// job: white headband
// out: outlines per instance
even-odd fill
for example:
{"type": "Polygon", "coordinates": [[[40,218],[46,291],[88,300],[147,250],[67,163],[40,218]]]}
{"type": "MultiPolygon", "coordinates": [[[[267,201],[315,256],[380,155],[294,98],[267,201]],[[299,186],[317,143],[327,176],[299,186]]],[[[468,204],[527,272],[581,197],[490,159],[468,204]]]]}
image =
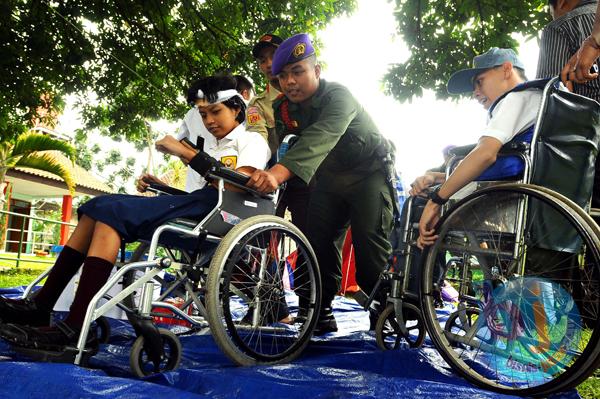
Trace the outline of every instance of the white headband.
{"type": "MultiPolygon", "coordinates": [[[[227,89],[229,90],[218,91],[217,93],[217,97],[216,101],[209,103],[221,103],[230,99],[236,96],[240,97],[243,101],[243,97],[234,89],[227,89]]],[[[201,89],[199,89],[197,93],[197,99],[202,100],[208,100],[205,96],[205,95],[201,89]]]]}

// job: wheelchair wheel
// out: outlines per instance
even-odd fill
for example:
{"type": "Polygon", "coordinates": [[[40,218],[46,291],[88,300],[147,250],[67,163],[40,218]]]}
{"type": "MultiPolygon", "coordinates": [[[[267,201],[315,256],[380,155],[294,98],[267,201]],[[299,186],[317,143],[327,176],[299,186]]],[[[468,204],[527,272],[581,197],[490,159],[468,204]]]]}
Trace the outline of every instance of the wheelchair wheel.
{"type": "MultiPolygon", "coordinates": [[[[155,276],[153,281],[161,287],[159,292],[168,291],[172,297],[173,296],[185,297],[185,290],[179,285],[177,281],[172,282],[165,278],[159,276],[155,276]]],[[[150,246],[150,242],[140,242],[140,243],[132,255],[128,263],[133,263],[143,260],[147,255],[148,250],[150,246]]],[[[163,247],[158,250],[164,252],[164,256],[169,257],[172,261],[180,263],[189,263],[190,259],[186,258],[187,255],[178,251],[163,247]]],[[[129,308],[132,309],[136,308],[139,301],[139,292],[135,291],[123,299],[123,304],[129,308]]],[[[142,272],[140,271],[130,271],[124,274],[122,284],[123,288],[127,287],[133,283],[142,272]]]]}
{"type": "MultiPolygon", "coordinates": [[[[146,254],[149,248],[150,244],[147,242],[140,242],[140,243],[132,255],[128,263],[131,263],[141,261],[146,254]]],[[[136,299],[138,294],[135,291],[123,299],[123,304],[129,308],[132,309],[136,307],[138,300],[136,299]]],[[[123,288],[127,287],[135,281],[136,277],[136,271],[129,271],[123,276],[123,280],[122,284],[123,288]]]]}
{"type": "Polygon", "coordinates": [[[165,329],[159,328],[158,330],[162,339],[164,355],[159,364],[155,365],[149,358],[144,346],[145,340],[144,336],[139,336],[133,344],[130,355],[130,366],[134,374],[138,377],[143,377],[167,371],[174,370],[178,367],[181,359],[182,351],[181,343],[176,335],[170,331],[165,329]]]}
{"type": "Polygon", "coordinates": [[[402,306],[404,320],[408,332],[408,336],[402,335],[396,316],[395,310],[393,304],[389,304],[381,314],[377,321],[375,330],[376,336],[376,341],[379,348],[383,350],[389,350],[400,349],[403,342],[407,343],[409,347],[416,348],[421,346],[425,337],[425,329],[422,315],[419,309],[414,305],[403,301],[402,306]]]}
{"type": "Polygon", "coordinates": [[[593,221],[571,202],[531,185],[508,184],[480,190],[461,200],[446,213],[438,225],[438,240],[427,252],[423,272],[421,299],[425,322],[431,339],[443,357],[454,370],[473,383],[498,392],[531,396],[543,396],[573,387],[592,373],[600,355],[599,319],[600,295],[595,279],[600,269],[600,239],[593,221]],[[449,259],[462,259],[449,267],[449,259]],[[581,315],[583,309],[586,313],[585,321],[581,315]]]}
{"type": "Polygon", "coordinates": [[[105,316],[100,316],[95,320],[94,325],[96,329],[96,335],[99,343],[104,344],[108,343],[110,338],[111,328],[110,324],[105,316]]]}
{"type": "Polygon", "coordinates": [[[320,298],[320,277],[315,255],[306,238],[295,226],[279,217],[267,215],[259,215],[245,220],[234,227],[221,241],[212,260],[207,281],[207,312],[210,329],[218,346],[232,361],[239,365],[270,364],[289,361],[297,357],[308,343],[317,321],[320,298]]]}

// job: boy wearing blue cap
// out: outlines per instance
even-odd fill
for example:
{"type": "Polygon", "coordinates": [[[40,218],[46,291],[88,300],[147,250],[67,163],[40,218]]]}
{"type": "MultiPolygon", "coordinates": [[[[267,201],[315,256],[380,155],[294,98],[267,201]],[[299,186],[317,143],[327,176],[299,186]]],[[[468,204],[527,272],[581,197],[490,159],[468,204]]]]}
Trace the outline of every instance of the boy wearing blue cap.
{"type": "MultiPolygon", "coordinates": [[[[307,235],[318,259],[322,280],[322,306],[315,335],[338,330],[331,309],[331,303],[340,286],[341,276],[341,260],[340,251],[336,243],[350,224],[355,249],[357,282],[367,292],[371,292],[391,252],[391,246],[388,240],[392,225],[392,192],[383,158],[391,159],[392,147],[380,133],[368,114],[344,86],[320,79],[320,70],[311,41],[306,34],[298,34],[284,41],[276,51],[272,64],[272,74],[277,75],[284,96],[274,103],[276,129],[279,139],[290,133],[297,134],[299,139],[278,164],[267,171],[256,171],[248,184],[261,192],[270,192],[284,182],[295,176],[307,183],[315,176],[316,184],[309,202],[307,235]]],[[[302,309],[310,305],[301,303],[298,317],[302,317],[302,309]]]]}
{"type": "Polygon", "coordinates": [[[437,237],[434,233],[434,228],[439,219],[441,206],[454,194],[476,178],[496,161],[497,154],[501,147],[534,124],[542,96],[541,90],[535,89],[509,92],[526,80],[523,65],[513,50],[509,49],[492,48],[485,53],[475,57],[473,61],[473,68],[465,69],[454,73],[448,82],[448,93],[455,94],[472,91],[474,97],[488,112],[488,122],[475,148],[464,159],[446,180],[443,174],[423,176],[414,182],[411,194],[419,194],[425,188],[437,183],[443,183],[430,197],[421,217],[419,225],[420,236],[417,243],[420,248],[433,244],[437,237]]]}

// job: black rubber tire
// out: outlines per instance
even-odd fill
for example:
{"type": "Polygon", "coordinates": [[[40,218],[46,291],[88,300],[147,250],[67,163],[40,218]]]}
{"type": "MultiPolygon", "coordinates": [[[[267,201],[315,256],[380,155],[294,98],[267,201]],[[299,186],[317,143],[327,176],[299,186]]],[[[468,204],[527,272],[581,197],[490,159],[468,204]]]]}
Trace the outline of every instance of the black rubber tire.
{"type": "Polygon", "coordinates": [[[109,323],[107,317],[101,316],[94,321],[96,330],[97,339],[100,344],[104,344],[108,343],[110,339],[111,329],[110,323],[109,323]]]}
{"type": "MultiPolygon", "coordinates": [[[[320,278],[316,257],[306,238],[299,229],[289,222],[277,216],[260,215],[243,220],[237,225],[223,238],[212,259],[207,280],[207,310],[209,325],[214,339],[221,350],[237,365],[273,364],[291,361],[299,355],[309,342],[317,321],[321,292],[320,278]],[[298,317],[295,322],[278,329],[268,328],[273,324],[278,325],[277,320],[258,325],[244,324],[244,320],[234,316],[229,303],[235,304],[240,297],[248,317],[255,301],[261,303],[262,309],[273,309],[280,306],[276,303],[282,297],[280,293],[274,294],[273,291],[282,291],[272,283],[277,280],[282,284],[283,274],[279,274],[282,259],[287,259],[291,241],[295,244],[299,254],[301,275],[303,283],[297,283],[303,288],[295,287],[294,293],[305,297],[308,304],[306,318],[298,317]],[[254,250],[269,252],[274,242],[277,249],[276,275],[270,275],[262,279],[256,275],[248,276],[247,270],[238,265],[245,263],[246,256],[254,262],[254,250]],[[260,284],[267,287],[271,286],[271,290],[265,294],[260,292],[260,284]],[[240,273],[243,279],[247,278],[255,280],[239,280],[240,273]],[[253,291],[247,295],[241,291],[253,291]],[[268,300],[263,301],[264,296],[269,296],[268,300]],[[268,340],[269,344],[262,344],[268,340]]],[[[265,257],[271,259],[270,254],[265,257]]]]}
{"type": "MultiPolygon", "coordinates": [[[[141,260],[146,253],[149,247],[150,246],[148,242],[140,242],[140,243],[132,255],[128,263],[132,263],[141,260]]],[[[130,271],[123,276],[123,280],[122,284],[123,288],[127,287],[133,283],[135,279],[136,272],[130,271]]],[[[124,298],[122,302],[126,306],[131,309],[136,308],[135,299],[136,292],[133,293],[124,298]]]]}
{"type": "MultiPolygon", "coordinates": [[[[506,340],[503,346],[514,348],[531,344],[522,344],[537,334],[535,329],[521,327],[521,335],[512,337],[499,335],[500,339],[480,339],[476,334],[461,340],[459,335],[450,334],[436,314],[435,298],[444,276],[440,276],[440,258],[457,251],[457,246],[464,245],[464,253],[481,261],[499,265],[501,279],[495,276],[498,272],[474,262],[488,287],[489,294],[499,286],[518,286],[519,279],[524,277],[549,278],[552,285],[542,286],[563,289],[569,294],[574,295],[570,288],[583,283],[583,277],[573,271],[583,267],[597,271],[600,263],[600,239],[598,235],[598,226],[577,206],[558,194],[531,185],[507,184],[482,189],[461,200],[446,213],[438,225],[437,231],[440,237],[433,246],[428,248],[423,269],[421,303],[428,332],[434,344],[448,364],[458,373],[476,385],[501,393],[529,396],[544,396],[571,388],[591,374],[599,361],[600,351],[600,317],[591,322],[589,342],[580,341],[582,325],[568,318],[562,332],[558,332],[560,326],[547,324],[547,328],[560,347],[570,357],[564,357],[567,364],[561,367],[560,351],[538,354],[538,359],[547,355],[553,372],[547,373],[540,368],[541,379],[533,378],[533,373],[515,373],[507,378],[499,367],[496,376],[487,369],[482,371],[473,359],[468,358],[471,349],[476,348],[475,357],[487,356],[491,359],[505,359],[494,346],[501,340],[506,340]],[[485,219],[501,209],[502,200],[511,196],[527,197],[528,210],[546,208],[561,217],[552,223],[559,226],[568,226],[567,231],[575,232],[581,243],[579,251],[585,251],[585,262],[582,254],[558,249],[550,252],[561,254],[554,259],[555,265],[548,264],[547,270],[536,271],[527,266],[524,275],[516,274],[506,256],[510,234],[500,233],[476,242],[490,243],[489,249],[472,244],[456,244],[457,233],[464,229],[464,242],[473,241],[475,235],[482,235],[486,231],[483,226],[495,225],[494,219],[485,219]],[[486,206],[491,210],[477,216],[473,210],[487,210],[486,206]],[[551,277],[552,273],[563,274],[569,277],[551,277]],[[495,258],[491,255],[493,251],[497,251],[495,258]],[[503,273],[504,267],[511,272],[503,273]],[[535,203],[538,208],[529,206],[535,203]]],[[[532,323],[523,312],[514,313],[505,311],[499,325],[518,329],[521,323],[532,323]]],[[[494,304],[493,298],[478,305],[481,310],[488,308],[500,315],[505,304],[494,304]],[[491,308],[485,302],[493,303],[491,308]]],[[[498,320],[482,317],[475,329],[490,329],[488,320],[497,325],[498,320]]],[[[554,233],[548,232],[538,241],[524,241],[531,248],[538,249],[546,238],[554,233]]],[[[527,265],[530,260],[523,255],[528,252],[518,252],[518,258],[527,265]]],[[[600,303],[600,298],[596,294],[591,300],[595,309],[600,303]]],[[[471,307],[473,300],[461,295],[461,300],[471,307]]],[[[526,231],[525,240],[535,237],[535,232],[526,231]]],[[[548,367],[529,362],[522,367],[548,367]]],[[[519,360],[511,355],[507,358],[518,366],[519,360]]],[[[466,287],[467,281],[458,281],[458,287],[466,287]]],[[[452,324],[458,317],[451,314],[449,320],[452,324]]],[[[526,358],[527,352],[521,348],[520,356],[526,358]]],[[[528,254],[534,264],[534,255],[528,254]]],[[[485,333],[477,333],[483,338],[485,333]]]]}
{"type": "Polygon", "coordinates": [[[394,305],[389,303],[380,315],[377,321],[375,329],[376,341],[379,348],[383,350],[390,350],[401,349],[401,341],[405,342],[412,348],[417,348],[421,346],[425,338],[426,333],[423,318],[421,312],[415,305],[405,302],[402,303],[405,321],[417,321],[408,328],[409,334],[415,330],[417,331],[416,337],[410,336],[407,337],[401,334],[399,326],[396,319],[394,305]],[[389,341],[390,337],[394,339],[394,343],[389,341]]]}
{"type": "Polygon", "coordinates": [[[134,374],[140,378],[167,371],[176,370],[180,363],[182,354],[182,347],[179,339],[175,334],[168,330],[160,328],[158,330],[162,339],[165,355],[158,367],[158,369],[154,368],[153,362],[148,361],[144,347],[144,336],[140,336],[135,340],[130,353],[130,366],[134,374]]]}

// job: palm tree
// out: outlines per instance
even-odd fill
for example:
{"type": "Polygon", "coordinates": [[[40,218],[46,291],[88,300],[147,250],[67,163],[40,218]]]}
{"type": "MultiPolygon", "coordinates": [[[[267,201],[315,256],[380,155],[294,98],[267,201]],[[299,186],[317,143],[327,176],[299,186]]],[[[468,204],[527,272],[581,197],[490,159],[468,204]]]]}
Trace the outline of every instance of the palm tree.
{"type": "Polygon", "coordinates": [[[75,183],[69,169],[62,164],[55,157],[44,151],[58,151],[64,154],[73,162],[76,155],[76,149],[69,143],[65,141],[56,139],[46,135],[30,131],[19,136],[13,141],[6,141],[0,142],[0,203],[5,201],[3,191],[7,171],[16,167],[28,167],[48,172],[56,175],[63,179],[69,191],[74,192],[75,187],[75,183]]]}

